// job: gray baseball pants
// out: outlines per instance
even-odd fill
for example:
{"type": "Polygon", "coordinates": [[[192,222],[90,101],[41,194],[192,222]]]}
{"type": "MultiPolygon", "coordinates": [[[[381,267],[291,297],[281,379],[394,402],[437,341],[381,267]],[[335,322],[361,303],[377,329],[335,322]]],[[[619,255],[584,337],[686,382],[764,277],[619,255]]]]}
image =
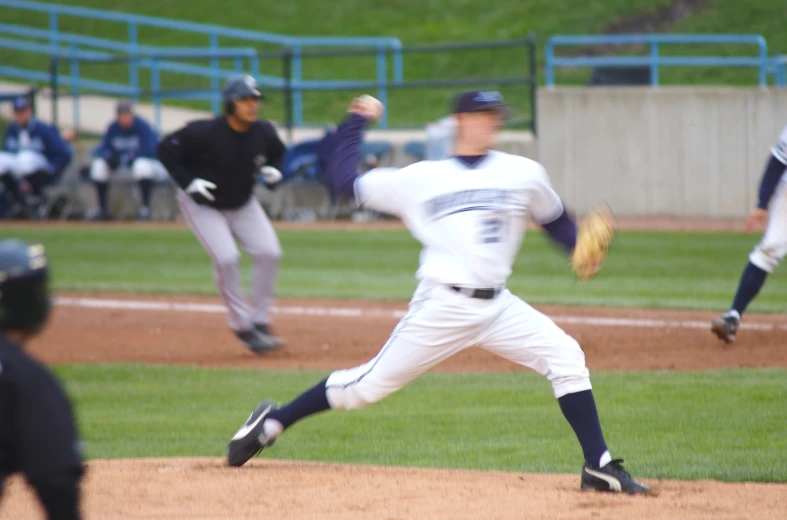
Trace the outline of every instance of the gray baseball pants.
{"type": "Polygon", "coordinates": [[[270,324],[274,297],[276,273],[282,252],[278,238],[268,218],[256,198],[250,197],[249,201],[238,209],[222,210],[198,204],[182,190],[178,190],[177,199],[186,222],[212,259],[216,284],[228,311],[228,323],[231,329],[238,331],[250,330],[254,324],[270,324]],[[243,250],[253,258],[252,286],[250,306],[243,293],[239,268],[240,253],[236,244],[236,239],[243,250]]]}

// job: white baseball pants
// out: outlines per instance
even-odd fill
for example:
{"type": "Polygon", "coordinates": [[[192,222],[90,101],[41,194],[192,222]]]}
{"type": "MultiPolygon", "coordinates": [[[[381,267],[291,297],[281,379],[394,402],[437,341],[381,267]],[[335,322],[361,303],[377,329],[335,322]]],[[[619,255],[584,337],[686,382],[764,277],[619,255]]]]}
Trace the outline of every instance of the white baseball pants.
{"type": "Polygon", "coordinates": [[[383,399],[444,360],[467,348],[477,346],[545,376],[552,384],[555,397],[592,389],[583,352],[577,342],[563,331],[549,318],[506,290],[493,300],[474,299],[454,291],[448,287],[421,282],[411,302],[408,313],[399,323],[382,349],[371,361],[352,369],[335,371],[328,378],[326,386],[329,404],[336,409],[356,409],[383,399]]]}
{"type": "Polygon", "coordinates": [[[275,279],[282,252],[278,238],[267,216],[257,200],[252,196],[246,204],[235,210],[219,210],[212,207],[197,204],[189,195],[179,188],[177,199],[185,220],[212,259],[215,279],[220,294],[228,310],[228,323],[231,329],[238,331],[251,329],[254,324],[269,324],[271,320],[271,309],[274,301],[275,279]],[[235,242],[236,237],[242,248],[252,257],[254,265],[252,275],[252,307],[248,305],[244,296],[239,269],[240,253],[235,242]]]}
{"type": "Polygon", "coordinates": [[[783,175],[781,180],[773,196],[770,206],[767,227],[764,235],[761,240],[750,254],[749,259],[752,264],[769,273],[775,269],[787,252],[787,175],[783,175]]]}
{"type": "MultiPolygon", "coordinates": [[[[157,160],[143,157],[139,157],[134,160],[128,169],[122,168],[118,171],[130,170],[133,179],[138,181],[143,180],[162,181],[168,179],[168,174],[163,164],[157,160]]],[[[108,182],[110,178],[111,170],[108,163],[105,159],[98,157],[91,162],[90,173],[90,178],[95,182],[108,182]]]]}
{"type": "Polygon", "coordinates": [[[40,170],[45,170],[49,169],[49,164],[45,156],[35,151],[27,150],[16,153],[4,152],[0,152],[0,174],[11,173],[15,178],[19,179],[36,172],[40,170]]]}

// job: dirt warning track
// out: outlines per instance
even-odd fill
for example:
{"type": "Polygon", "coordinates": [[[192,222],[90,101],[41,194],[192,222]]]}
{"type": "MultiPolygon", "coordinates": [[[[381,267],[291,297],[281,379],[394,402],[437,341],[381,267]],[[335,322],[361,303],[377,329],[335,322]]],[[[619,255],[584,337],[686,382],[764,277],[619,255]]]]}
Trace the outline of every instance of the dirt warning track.
{"type": "MultiPolygon", "coordinates": [[[[97,362],[130,362],[275,369],[330,369],[351,367],[367,361],[377,353],[406,309],[406,304],[399,302],[374,302],[339,300],[283,300],[278,303],[275,323],[276,331],[288,341],[287,348],[261,356],[247,352],[226,327],[224,308],[218,299],[170,296],[70,294],[59,294],[51,326],[32,346],[33,352],[48,363],[97,362]]],[[[713,313],[627,309],[610,309],[546,306],[538,307],[580,342],[591,370],[688,370],[731,367],[787,367],[787,315],[748,315],[736,343],[727,347],[708,332],[713,313]]],[[[446,371],[510,371],[523,369],[480,349],[470,349],[435,368],[446,371]]]]}

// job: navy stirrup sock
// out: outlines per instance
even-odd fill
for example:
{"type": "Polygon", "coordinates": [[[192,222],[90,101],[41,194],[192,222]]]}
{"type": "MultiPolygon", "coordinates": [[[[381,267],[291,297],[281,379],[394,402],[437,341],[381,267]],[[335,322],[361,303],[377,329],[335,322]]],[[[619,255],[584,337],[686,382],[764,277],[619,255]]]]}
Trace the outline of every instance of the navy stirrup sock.
{"type": "Polygon", "coordinates": [[[268,418],[277,420],[283,425],[285,429],[301,419],[331,408],[327,399],[327,392],[326,388],[327,378],[310,389],[304,392],[288,404],[281,408],[270,412],[268,418]]]}
{"type": "Polygon", "coordinates": [[[603,436],[593,395],[591,389],[579,392],[568,394],[558,399],[561,410],[574,431],[582,448],[586,462],[593,468],[598,468],[602,457],[608,449],[603,436]]]}
{"type": "Polygon", "coordinates": [[[742,274],[732,307],[733,310],[737,311],[741,316],[750,303],[757,295],[763,286],[768,273],[753,264],[749,261],[742,274]]]}

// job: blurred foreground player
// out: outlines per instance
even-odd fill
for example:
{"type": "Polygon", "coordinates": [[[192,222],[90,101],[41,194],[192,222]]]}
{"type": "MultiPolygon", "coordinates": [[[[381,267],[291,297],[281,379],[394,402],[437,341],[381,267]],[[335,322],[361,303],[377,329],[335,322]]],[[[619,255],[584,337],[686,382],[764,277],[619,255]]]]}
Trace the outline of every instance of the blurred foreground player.
{"type": "Polygon", "coordinates": [[[22,473],[36,493],[50,519],[69,520],[81,518],[79,510],[79,485],[83,470],[74,418],[68,398],[52,374],[41,364],[24,352],[23,346],[44,328],[50,309],[47,263],[43,247],[11,239],[0,241],[0,502],[4,479],[14,473],[22,473]]]}

